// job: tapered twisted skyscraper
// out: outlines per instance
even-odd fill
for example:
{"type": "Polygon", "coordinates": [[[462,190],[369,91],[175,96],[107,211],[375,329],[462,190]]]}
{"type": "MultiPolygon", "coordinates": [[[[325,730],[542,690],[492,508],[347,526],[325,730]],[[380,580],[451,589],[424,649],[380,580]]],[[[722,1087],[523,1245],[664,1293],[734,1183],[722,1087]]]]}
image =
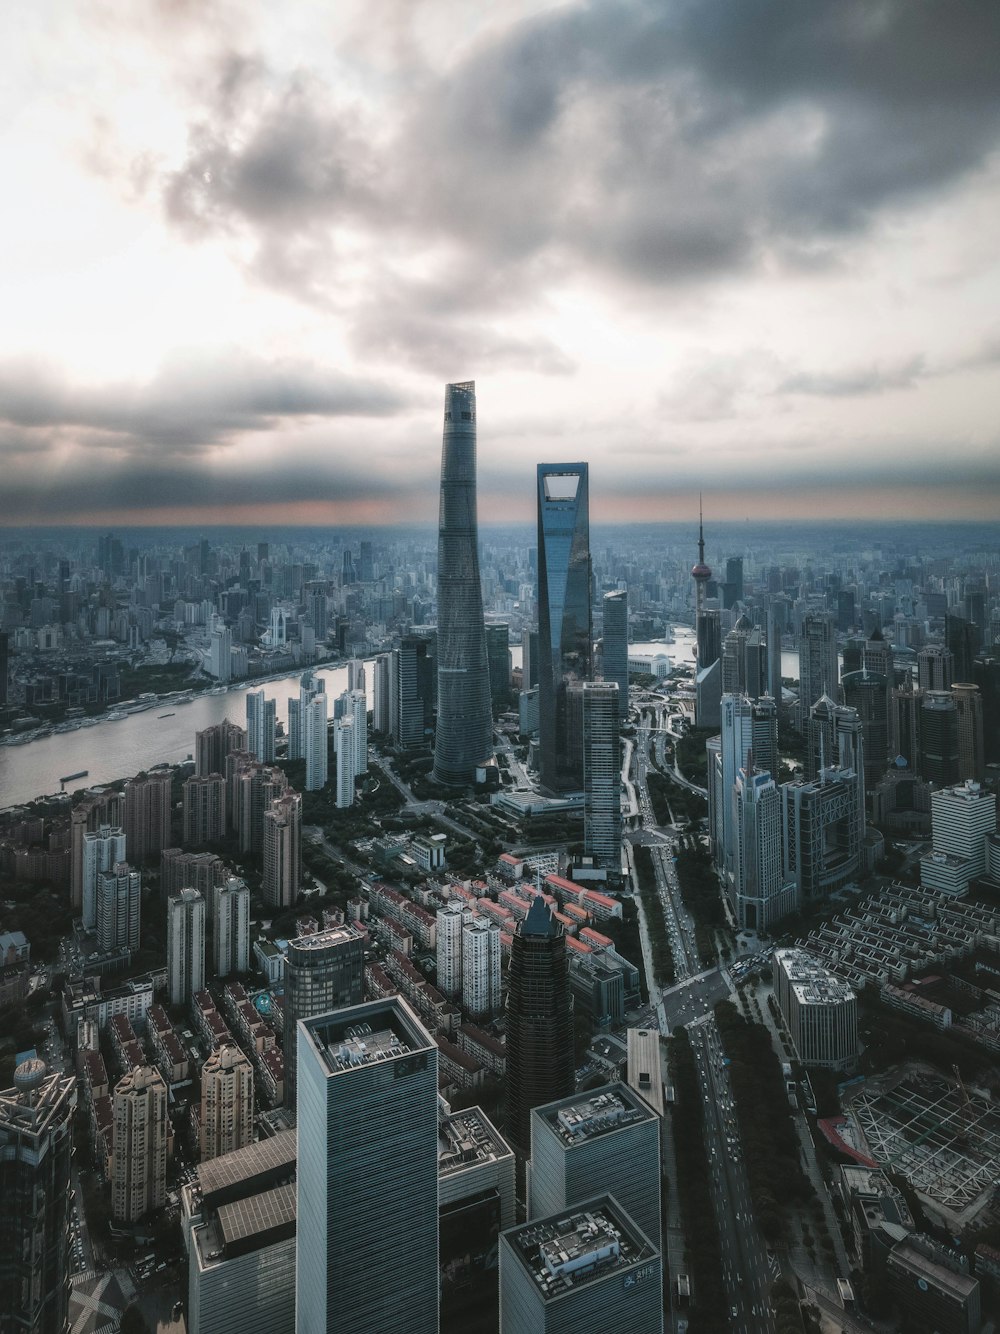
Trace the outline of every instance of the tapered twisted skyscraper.
{"type": "Polygon", "coordinates": [[[492,713],[477,539],[476,466],[476,405],[474,381],[446,385],[442,461],[438,559],[438,707],[434,764],[434,779],[445,784],[457,785],[474,781],[476,767],[485,764],[492,754],[492,713]]]}

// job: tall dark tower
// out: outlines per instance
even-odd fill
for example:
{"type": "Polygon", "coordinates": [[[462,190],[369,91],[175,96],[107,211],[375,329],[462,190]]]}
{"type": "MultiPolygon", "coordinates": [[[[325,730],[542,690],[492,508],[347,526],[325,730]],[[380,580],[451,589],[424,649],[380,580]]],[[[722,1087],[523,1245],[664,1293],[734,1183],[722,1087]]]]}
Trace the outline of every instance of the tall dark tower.
{"type": "Polygon", "coordinates": [[[513,936],[508,977],[507,1019],[507,1125],[510,1142],[523,1157],[530,1153],[530,1110],[573,1093],[575,1078],[573,1002],[571,995],[564,933],[541,896],[537,896],[513,936]]]}
{"type": "Polygon", "coordinates": [[[588,465],[584,463],[540,464],[537,469],[538,569],[540,782],[549,793],[583,789],[582,697],[569,688],[592,678],[591,564],[589,542],[589,510],[588,465]]]}
{"type": "Polygon", "coordinates": [[[492,755],[492,708],[478,555],[476,485],[476,405],[474,381],[446,385],[442,458],[438,558],[438,626],[437,639],[438,707],[433,776],[437,782],[459,786],[474,781],[476,768],[486,763],[492,755]]]}

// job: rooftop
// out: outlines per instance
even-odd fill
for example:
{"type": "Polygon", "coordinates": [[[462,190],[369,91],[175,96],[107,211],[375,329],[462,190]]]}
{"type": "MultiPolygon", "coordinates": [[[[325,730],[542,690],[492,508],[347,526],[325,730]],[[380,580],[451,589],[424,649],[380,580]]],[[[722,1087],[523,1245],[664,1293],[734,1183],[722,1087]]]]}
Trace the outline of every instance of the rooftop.
{"type": "Polygon", "coordinates": [[[201,1195],[206,1204],[212,1204],[219,1197],[235,1198],[242,1194],[248,1194],[259,1184],[294,1169],[297,1155],[297,1133],[292,1129],[202,1163],[197,1167],[201,1195]]]}
{"type": "Polygon", "coordinates": [[[774,954],[775,961],[786,975],[800,1002],[806,1004],[842,1004],[855,999],[855,992],[847,982],[837,976],[815,957],[806,951],[794,948],[776,950],[774,954]]]}
{"type": "Polygon", "coordinates": [[[620,1129],[654,1119],[651,1111],[625,1084],[617,1083],[586,1095],[574,1095],[536,1110],[536,1114],[546,1122],[565,1144],[572,1146],[578,1145],[620,1129]]]}
{"type": "Polygon", "coordinates": [[[440,1176],[451,1175],[474,1166],[512,1156],[512,1151],[479,1107],[475,1107],[450,1115],[441,1117],[439,1123],[438,1171],[440,1176]]]}
{"type": "Polygon", "coordinates": [[[296,937],[288,942],[289,949],[297,952],[316,951],[351,942],[360,942],[360,937],[357,931],[347,923],[296,937]]]}
{"type": "Polygon", "coordinates": [[[608,1194],[587,1202],[571,1211],[526,1223],[504,1234],[514,1253],[531,1276],[546,1301],[555,1300],[586,1284],[652,1261],[659,1254],[608,1194]]]}
{"type": "Polygon", "coordinates": [[[395,1059],[407,1053],[436,1051],[434,1043],[409,1009],[397,996],[341,1009],[303,1022],[330,1074],[337,1074],[395,1059]]]}

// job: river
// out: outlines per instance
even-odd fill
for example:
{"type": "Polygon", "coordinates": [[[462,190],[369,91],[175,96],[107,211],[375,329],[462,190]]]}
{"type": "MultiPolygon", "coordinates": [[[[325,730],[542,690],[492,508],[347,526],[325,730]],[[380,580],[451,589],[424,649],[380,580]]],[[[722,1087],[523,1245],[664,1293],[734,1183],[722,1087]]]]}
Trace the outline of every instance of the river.
{"type": "MultiPolygon", "coordinates": [[[[287,721],[287,700],[297,694],[301,672],[262,683],[235,686],[223,694],[200,694],[184,705],[161,700],[153,708],[118,721],[108,721],[16,746],[0,746],[0,810],[59,792],[61,776],[87,770],[86,776],[66,784],[69,791],[133,775],[156,764],[182,762],[194,752],[195,733],[228,718],[245,726],[245,699],[249,690],[263,688],[267,696],[277,701],[277,719],[287,721]]],[[[633,653],[666,652],[673,662],[688,663],[693,660],[694,634],[688,627],[677,627],[674,642],[653,641],[629,645],[633,653]]],[[[318,669],[332,699],[347,689],[347,665],[318,669]]],[[[786,650],[781,657],[784,675],[798,677],[797,653],[786,650]]],[[[514,644],[511,651],[513,666],[521,666],[521,647],[514,644]]],[[[372,700],[373,670],[366,671],[367,696],[372,700]]]]}

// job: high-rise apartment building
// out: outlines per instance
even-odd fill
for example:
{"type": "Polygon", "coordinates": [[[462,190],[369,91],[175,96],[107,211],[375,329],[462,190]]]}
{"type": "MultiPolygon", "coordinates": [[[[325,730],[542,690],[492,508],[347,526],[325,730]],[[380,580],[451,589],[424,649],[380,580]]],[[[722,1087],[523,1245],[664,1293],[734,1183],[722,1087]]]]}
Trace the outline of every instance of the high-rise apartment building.
{"type": "Polygon", "coordinates": [[[627,1084],[616,1082],[568,1097],[534,1109],[531,1115],[531,1167],[528,1218],[543,1217],[580,1204],[598,1191],[611,1193],[658,1247],[661,1235],[660,1117],[627,1084]]]}
{"type": "Polygon", "coordinates": [[[256,691],[249,691],[246,697],[247,737],[247,747],[261,763],[273,763],[275,756],[276,715],[276,699],[266,697],[263,689],[256,691]]]}
{"type": "Polygon", "coordinates": [[[804,615],[799,646],[799,724],[802,731],[810,707],[824,694],[835,696],[839,677],[836,633],[833,618],[826,613],[811,612],[804,615]]]}
{"type": "Polygon", "coordinates": [[[126,782],[124,792],[124,826],[126,837],[126,853],[129,863],[136,864],[161,853],[162,849],[171,845],[171,775],[167,770],[153,773],[142,773],[126,782]]]}
{"type": "Polygon", "coordinates": [[[312,670],[307,670],[300,679],[299,698],[290,697],[288,703],[287,733],[288,737],[287,759],[297,759],[306,758],[306,714],[310,703],[318,695],[325,694],[325,681],[312,670]]]}
{"type": "Polygon", "coordinates": [[[436,976],[438,989],[450,1000],[456,1000],[460,997],[462,988],[462,944],[464,923],[472,921],[473,914],[464,900],[455,897],[436,913],[436,976]]]}
{"type": "Polygon", "coordinates": [[[218,619],[209,634],[209,649],[205,669],[210,676],[223,683],[229,682],[232,675],[232,651],[233,647],[232,630],[218,619]]]}
{"type": "Polygon", "coordinates": [[[617,682],[582,682],[584,777],[584,849],[586,855],[594,858],[597,864],[620,873],[622,840],[620,715],[619,687],[617,682]]]}
{"type": "Polygon", "coordinates": [[[514,932],[508,973],[507,1020],[507,1067],[506,1078],[508,1137],[518,1154],[526,1157],[530,1151],[530,1116],[533,1108],[571,1094],[575,1083],[573,1005],[565,940],[561,925],[554,920],[543,898],[537,896],[514,932]]]}
{"type": "Polygon", "coordinates": [[[661,1253],[652,1239],[646,1236],[613,1195],[607,1193],[581,1202],[578,1206],[510,1228],[501,1235],[499,1252],[500,1334],[573,1334],[577,1331],[602,1331],[608,1334],[663,1334],[663,1286],[661,1253]]]}
{"type": "Polygon", "coordinates": [[[353,716],[344,716],[336,719],[334,726],[334,739],[336,770],[336,788],[335,803],[338,809],[346,809],[353,804],[355,797],[355,767],[357,746],[355,740],[355,720],[353,716]]]}
{"type": "Polygon", "coordinates": [[[438,553],[437,710],[433,773],[436,781],[456,786],[474,782],[476,773],[492,756],[492,716],[489,673],[478,552],[476,486],[476,401],[474,381],[446,385],[441,475],[438,553]]]}
{"type": "Polygon", "coordinates": [[[300,793],[288,791],[273,801],[263,816],[263,844],[262,893],[266,903],[274,907],[285,907],[293,905],[301,888],[301,845],[302,799],[300,793]]]}
{"type": "Polygon", "coordinates": [[[92,791],[73,809],[70,817],[71,887],[71,904],[75,913],[84,913],[85,853],[86,834],[98,832],[103,826],[123,832],[124,808],[124,796],[118,792],[92,791]]]}
{"type": "Polygon", "coordinates": [[[126,845],[126,835],[123,829],[103,825],[95,830],[82,832],[81,866],[80,885],[83,926],[89,931],[97,928],[97,879],[99,874],[111,870],[114,865],[125,863],[126,845]]]}
{"type": "Polygon", "coordinates": [[[628,590],[620,589],[605,594],[603,600],[602,671],[604,681],[618,685],[619,720],[622,724],[628,716],[628,590]]]}
{"type": "Polygon", "coordinates": [[[278,797],[284,796],[290,789],[284,770],[276,766],[263,765],[251,759],[248,752],[234,752],[229,758],[231,770],[227,780],[228,792],[227,804],[232,829],[238,840],[240,851],[260,855],[263,849],[264,815],[278,797]]]}
{"type": "Polygon", "coordinates": [[[229,1043],[214,1049],[205,1060],[201,1075],[201,1097],[199,1121],[199,1143],[202,1162],[235,1151],[251,1143],[253,1138],[254,1084],[253,1068],[249,1059],[236,1045],[229,1043]]]}
{"type": "Polygon", "coordinates": [[[296,938],[288,942],[284,966],[284,1007],[285,1105],[294,1109],[296,1095],[297,1023],[302,1020],[361,1003],[363,995],[364,939],[351,925],[343,925],[296,938]]]}
{"type": "Polygon", "coordinates": [[[225,718],[221,723],[213,725],[197,733],[195,739],[195,773],[198,777],[214,773],[222,774],[226,773],[226,758],[230,752],[247,748],[247,730],[225,718]]]}
{"type": "Polygon", "coordinates": [[[167,848],[161,853],[160,870],[160,897],[165,900],[170,893],[185,887],[192,887],[202,894],[207,903],[214,902],[216,890],[226,881],[227,874],[224,864],[217,854],[204,852],[200,853],[187,852],[179,848],[167,848]]]}
{"type": "Polygon", "coordinates": [[[96,933],[100,952],[109,952],[127,949],[135,951],[140,947],[141,875],[121,861],[107,871],[98,872],[96,893],[97,907],[96,933]]]}
{"type": "Polygon", "coordinates": [[[113,1098],[114,1127],[111,1184],[112,1216],[120,1222],[131,1223],[165,1204],[167,1163],[171,1140],[167,1088],[162,1075],[155,1066],[142,1065],[134,1068],[121,1079],[115,1088],[113,1098]]]}
{"type": "Polygon", "coordinates": [[[473,1018],[493,1017],[500,1008],[501,990],[501,945],[499,924],[485,917],[474,915],[471,921],[463,924],[462,939],[462,1009],[473,1018]]]}
{"type": "Polygon", "coordinates": [[[296,1328],[299,1334],[336,1329],[339,1334],[369,1334],[375,1330],[405,1330],[410,1334],[438,1334],[439,1315],[437,1047],[403,1000],[393,997],[305,1020],[298,1028],[298,1235],[296,1265],[296,1328]]]}
{"type": "Polygon", "coordinates": [[[15,1068],[14,1086],[0,1093],[0,1327],[8,1334],[63,1334],[67,1328],[70,1281],[69,1213],[72,1194],[71,1165],[75,1078],[48,1071],[43,1061],[33,1057],[15,1068]]]}
{"type": "Polygon", "coordinates": [[[247,972],[249,967],[250,935],[250,890],[240,878],[230,877],[213,895],[213,962],[216,976],[220,978],[247,972]]]}
{"type": "Polygon", "coordinates": [[[169,895],[167,902],[167,965],[169,997],[171,1005],[187,1005],[195,992],[203,989],[205,976],[205,900],[196,890],[186,887],[169,895]]]}
{"type": "Polygon", "coordinates": [[[570,686],[592,678],[591,564],[589,538],[588,464],[538,464],[537,472],[540,782],[550,793],[583,789],[583,752],[580,720],[570,705],[570,686]]]}
{"type": "Polygon", "coordinates": [[[182,785],[183,810],[182,825],[182,845],[187,848],[196,848],[218,842],[226,836],[226,780],[222,772],[207,775],[189,777],[182,785]]]}
{"type": "Polygon", "coordinates": [[[303,708],[301,715],[303,738],[303,750],[306,763],[305,790],[318,791],[326,785],[328,774],[328,723],[327,700],[325,692],[318,692],[310,698],[303,708]]]}

